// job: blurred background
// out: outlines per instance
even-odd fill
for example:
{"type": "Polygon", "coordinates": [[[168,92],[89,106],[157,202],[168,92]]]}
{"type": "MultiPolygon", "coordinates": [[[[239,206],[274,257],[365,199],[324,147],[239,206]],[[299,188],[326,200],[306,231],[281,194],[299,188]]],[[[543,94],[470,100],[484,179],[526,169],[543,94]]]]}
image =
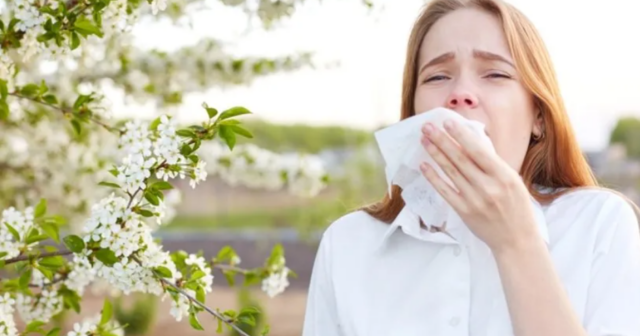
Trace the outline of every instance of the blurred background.
{"type": "MultiPolygon", "coordinates": [[[[255,114],[244,119],[255,138],[250,141],[263,148],[282,153],[302,153],[318,156],[330,176],[329,185],[314,197],[299,197],[287,192],[266,191],[232,185],[213,176],[194,190],[187,184],[179,185],[182,195],[171,223],[161,227],[157,234],[167,249],[201,250],[210,255],[228,243],[234,247],[247,267],[259,265],[274,243],[282,243],[286,251],[287,263],[298,275],[285,293],[271,300],[258,290],[247,291],[228,288],[223,276],[216,274],[214,291],[208,301],[221,308],[257,304],[263,308],[273,336],[300,336],[308,283],[319,233],[335,219],[360,206],[381,198],[386,190],[383,169],[372,132],[396,121],[399,115],[401,79],[406,42],[414,20],[425,0],[370,1],[354,0],[211,0],[190,3],[169,1],[169,13],[174,5],[180,8],[181,15],[142,19],[131,32],[131,44],[140,50],[179,60],[195,50],[232,66],[233,71],[223,74],[216,72],[207,73],[201,83],[184,91],[176,103],[169,107],[182,122],[201,120],[201,101],[224,108],[242,104],[255,114]],[[290,9],[280,17],[265,20],[262,3],[286,3],[290,9]],[[256,63],[271,68],[268,73],[257,71],[256,63]]],[[[640,12],[640,3],[634,0],[583,1],[561,0],[512,0],[537,26],[546,42],[555,64],[570,117],[585,155],[603,184],[623,192],[636,201],[640,201],[640,44],[640,21],[635,20],[640,12]]],[[[192,329],[187,322],[177,322],[168,314],[169,304],[151,296],[123,297],[117,305],[120,323],[128,323],[127,335],[195,335],[204,333],[192,329]]],[[[153,116],[160,110],[157,104],[130,97],[138,82],[131,78],[129,85],[102,85],[115,118],[153,116]]],[[[167,76],[197,76],[197,70],[179,72],[189,65],[175,61],[167,76]]],[[[99,311],[103,301],[97,296],[84,298],[85,312],[99,311]]],[[[201,321],[208,334],[215,329],[213,321],[201,321]]],[[[148,76],[144,63],[134,63],[148,76]]]]}

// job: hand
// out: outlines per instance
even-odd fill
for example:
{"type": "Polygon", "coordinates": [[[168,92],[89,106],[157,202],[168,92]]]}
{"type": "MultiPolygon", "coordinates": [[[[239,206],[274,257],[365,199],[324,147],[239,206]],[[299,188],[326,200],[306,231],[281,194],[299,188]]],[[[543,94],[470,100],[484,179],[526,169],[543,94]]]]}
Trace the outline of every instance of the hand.
{"type": "Polygon", "coordinates": [[[497,155],[483,147],[475,138],[471,131],[451,119],[445,122],[445,133],[428,122],[423,128],[422,144],[440,167],[455,185],[455,189],[445,182],[429,164],[423,162],[421,169],[424,175],[439,193],[454,209],[474,234],[483,241],[495,252],[529,243],[533,239],[539,238],[529,193],[519,174],[497,155]]]}

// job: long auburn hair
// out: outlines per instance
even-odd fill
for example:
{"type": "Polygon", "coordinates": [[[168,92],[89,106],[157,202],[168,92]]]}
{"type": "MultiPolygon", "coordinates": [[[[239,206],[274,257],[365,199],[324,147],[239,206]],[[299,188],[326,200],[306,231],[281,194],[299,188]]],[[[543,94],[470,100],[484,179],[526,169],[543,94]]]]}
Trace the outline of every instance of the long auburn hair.
{"type": "MultiPolygon", "coordinates": [[[[516,8],[499,0],[432,0],[422,11],[415,22],[409,38],[404,69],[400,119],[404,119],[415,115],[414,99],[417,83],[418,57],[423,38],[434,24],[442,17],[453,11],[464,8],[475,8],[484,10],[496,16],[501,22],[512,57],[525,85],[534,97],[535,104],[540,109],[545,135],[542,139],[530,142],[520,173],[530,193],[541,203],[547,203],[576,188],[597,187],[598,183],[579,146],[564,106],[555,72],[546,47],[533,24],[516,8]],[[550,192],[540,192],[535,185],[546,187],[550,192]]],[[[399,185],[393,185],[390,198],[388,194],[380,201],[361,209],[376,219],[388,223],[392,222],[404,206],[399,185]]]]}

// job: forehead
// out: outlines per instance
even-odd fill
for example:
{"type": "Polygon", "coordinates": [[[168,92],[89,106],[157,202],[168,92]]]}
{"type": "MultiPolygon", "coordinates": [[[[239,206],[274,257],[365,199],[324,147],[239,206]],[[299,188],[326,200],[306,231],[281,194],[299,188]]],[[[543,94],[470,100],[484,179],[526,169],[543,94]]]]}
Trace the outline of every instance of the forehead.
{"type": "Polygon", "coordinates": [[[420,51],[420,61],[421,63],[447,52],[453,52],[459,55],[471,55],[473,49],[482,50],[498,54],[508,59],[511,59],[509,48],[500,21],[493,15],[485,11],[477,9],[461,9],[452,12],[439,19],[432,27],[423,39],[420,51]]]}

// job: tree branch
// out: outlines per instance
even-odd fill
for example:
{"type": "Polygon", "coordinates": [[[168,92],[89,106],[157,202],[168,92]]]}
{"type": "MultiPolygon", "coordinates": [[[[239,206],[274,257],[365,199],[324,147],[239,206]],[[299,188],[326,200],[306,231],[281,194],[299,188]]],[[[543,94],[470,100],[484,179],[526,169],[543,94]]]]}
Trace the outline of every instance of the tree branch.
{"type": "Polygon", "coordinates": [[[242,274],[246,274],[249,273],[249,270],[244,269],[237,267],[228,265],[211,263],[211,266],[214,268],[221,269],[219,270],[226,271],[232,271],[237,272],[242,274]]]}
{"type": "MultiPolygon", "coordinates": [[[[36,256],[34,256],[38,259],[55,256],[64,256],[68,255],[73,254],[73,252],[69,250],[59,250],[61,251],[49,252],[43,253],[36,256]]],[[[17,257],[5,260],[5,265],[27,260],[33,256],[27,255],[22,255],[17,257]]]]}
{"type": "MultiPolygon", "coordinates": [[[[59,111],[64,114],[72,114],[76,113],[71,109],[62,107],[32,98],[13,92],[8,94],[14,97],[31,101],[48,107],[59,111]]],[[[110,126],[104,123],[92,115],[89,119],[93,122],[104,128],[110,132],[120,133],[121,135],[122,131],[116,128],[110,126]]]]}

